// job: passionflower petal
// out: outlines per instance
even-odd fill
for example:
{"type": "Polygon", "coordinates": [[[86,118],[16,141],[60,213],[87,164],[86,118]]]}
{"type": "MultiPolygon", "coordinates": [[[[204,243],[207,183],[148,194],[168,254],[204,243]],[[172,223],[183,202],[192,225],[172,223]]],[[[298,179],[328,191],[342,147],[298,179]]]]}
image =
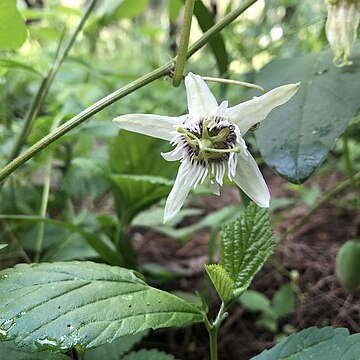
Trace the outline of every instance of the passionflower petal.
{"type": "Polygon", "coordinates": [[[191,189],[208,179],[211,190],[218,195],[225,175],[234,182],[256,203],[261,207],[269,207],[270,196],[267,186],[255,161],[249,152],[242,136],[248,129],[264,119],[272,109],[288,101],[298,90],[299,84],[292,84],[278,87],[264,95],[228,109],[228,102],[224,101],[219,105],[201,76],[190,73],[185,77],[189,114],[177,117],[140,114],[130,114],[117,117],[113,120],[123,129],[132,131],[170,141],[174,148],[171,152],[161,154],[166,161],[181,161],[175,183],[167,199],[164,214],[164,223],[176,215],[183,205],[191,189]]]}

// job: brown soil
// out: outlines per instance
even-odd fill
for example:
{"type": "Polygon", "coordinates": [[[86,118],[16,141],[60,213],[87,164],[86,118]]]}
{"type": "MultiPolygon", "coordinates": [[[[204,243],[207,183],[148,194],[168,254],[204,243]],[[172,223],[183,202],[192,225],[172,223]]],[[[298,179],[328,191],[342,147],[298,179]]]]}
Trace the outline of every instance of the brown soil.
{"type": "MultiPolygon", "coordinates": [[[[285,325],[290,324],[298,331],[307,327],[331,325],[337,327],[347,327],[352,332],[360,332],[360,290],[353,295],[347,295],[336,278],[334,267],[337,250],[344,241],[359,236],[360,216],[353,210],[341,207],[338,199],[334,199],[313,216],[292,238],[278,247],[274,256],[256,277],[250,288],[260,291],[270,297],[281,285],[289,282],[287,271],[297,270],[301,276],[298,283],[299,291],[296,308],[293,313],[280,321],[278,334],[282,333],[285,325]],[[280,270],[273,264],[282,264],[280,270]]],[[[185,243],[170,239],[150,231],[145,232],[140,229],[134,229],[141,232],[141,240],[137,242],[140,263],[154,262],[172,269],[180,269],[188,275],[184,278],[163,285],[168,290],[180,290],[192,292],[199,290],[211,301],[211,314],[215,313],[219,305],[203,271],[203,266],[207,259],[208,232],[204,230],[194,234],[191,240],[185,243]]],[[[230,314],[221,327],[219,337],[219,359],[235,360],[246,360],[272,346],[276,335],[255,325],[258,315],[247,311],[237,305],[230,308],[230,314]]],[[[209,359],[207,332],[201,324],[183,329],[168,329],[155,331],[141,343],[138,347],[157,348],[174,355],[181,360],[204,360],[209,359]]],[[[308,206],[303,205],[287,208],[274,214],[275,232],[278,238],[307,211],[308,206]]],[[[200,206],[210,212],[230,203],[236,203],[240,201],[237,190],[233,188],[224,188],[220,199],[213,196],[197,198],[192,205],[196,207],[200,206]]],[[[265,173],[273,197],[296,196],[283,180],[269,173],[265,173]]],[[[312,183],[320,184],[323,191],[331,189],[339,179],[339,175],[334,173],[321,178],[312,178],[312,183]]]]}

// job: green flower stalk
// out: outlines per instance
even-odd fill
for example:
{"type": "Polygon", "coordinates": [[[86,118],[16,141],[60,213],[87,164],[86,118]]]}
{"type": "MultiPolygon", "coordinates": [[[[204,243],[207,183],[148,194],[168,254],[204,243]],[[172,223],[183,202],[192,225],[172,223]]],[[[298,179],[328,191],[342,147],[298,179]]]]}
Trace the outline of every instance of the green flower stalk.
{"type": "Polygon", "coordinates": [[[335,54],[334,64],[340,67],[351,65],[352,63],[349,59],[353,45],[356,39],[357,32],[357,28],[359,24],[360,16],[360,0],[326,0],[328,11],[328,16],[326,24],[326,34],[330,45],[335,54]]]}

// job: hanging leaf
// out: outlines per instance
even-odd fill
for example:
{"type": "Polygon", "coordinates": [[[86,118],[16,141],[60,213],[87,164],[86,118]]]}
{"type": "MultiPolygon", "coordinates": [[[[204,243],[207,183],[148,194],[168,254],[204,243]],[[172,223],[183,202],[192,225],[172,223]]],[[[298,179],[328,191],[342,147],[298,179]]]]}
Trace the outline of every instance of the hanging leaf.
{"type": "Polygon", "coordinates": [[[245,290],[246,290],[253,278],[263,265],[269,256],[273,253],[275,246],[275,239],[269,223],[269,218],[267,210],[259,207],[251,202],[247,207],[244,213],[234,222],[224,227],[221,238],[221,259],[220,263],[235,282],[234,296],[238,296],[245,290]]]}
{"type": "Polygon", "coordinates": [[[5,50],[16,49],[22,46],[25,41],[27,37],[27,30],[23,19],[16,6],[16,0],[1,0],[0,3],[0,50],[5,50]]]}
{"type": "Polygon", "coordinates": [[[139,333],[147,329],[155,329],[163,327],[180,326],[203,321],[203,313],[195,306],[173,295],[149,286],[132,271],[127,269],[89,262],[57,262],[59,263],[22,264],[0,272],[0,333],[2,340],[14,340],[18,346],[27,346],[34,350],[65,350],[75,347],[87,349],[105,344],[123,336],[139,333]]]}
{"type": "Polygon", "coordinates": [[[279,360],[283,359],[300,360],[308,359],[325,360],[337,360],[342,359],[353,360],[358,359],[360,352],[360,334],[349,335],[349,330],[342,328],[337,328],[327,327],[320,329],[316,327],[311,327],[300,332],[289,336],[276,345],[271,350],[266,350],[259,355],[252,358],[252,360],[279,360]]]}
{"type": "Polygon", "coordinates": [[[354,47],[352,59],[354,65],[337,69],[333,64],[333,55],[330,50],[291,59],[278,59],[265,66],[256,77],[256,82],[268,89],[288,83],[302,81],[299,91],[290,101],[271,112],[266,120],[261,124],[260,129],[256,132],[256,136],[260,151],[266,163],[281,176],[294,183],[302,183],[308,178],[324,160],[337,139],[341,136],[360,107],[360,44],[354,47]]]}

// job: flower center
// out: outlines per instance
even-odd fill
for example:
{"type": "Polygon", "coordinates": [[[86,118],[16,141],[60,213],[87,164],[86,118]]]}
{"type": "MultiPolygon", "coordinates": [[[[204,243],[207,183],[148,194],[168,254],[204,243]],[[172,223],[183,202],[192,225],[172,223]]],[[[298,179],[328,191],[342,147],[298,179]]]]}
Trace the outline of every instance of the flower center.
{"type": "Polygon", "coordinates": [[[236,140],[237,138],[234,125],[230,124],[227,119],[217,116],[212,116],[208,117],[202,118],[194,125],[194,124],[176,129],[178,133],[183,134],[183,141],[185,144],[191,160],[195,160],[207,167],[211,179],[214,175],[212,173],[210,164],[213,162],[228,161],[230,153],[240,153],[240,147],[236,146],[236,140]]]}

